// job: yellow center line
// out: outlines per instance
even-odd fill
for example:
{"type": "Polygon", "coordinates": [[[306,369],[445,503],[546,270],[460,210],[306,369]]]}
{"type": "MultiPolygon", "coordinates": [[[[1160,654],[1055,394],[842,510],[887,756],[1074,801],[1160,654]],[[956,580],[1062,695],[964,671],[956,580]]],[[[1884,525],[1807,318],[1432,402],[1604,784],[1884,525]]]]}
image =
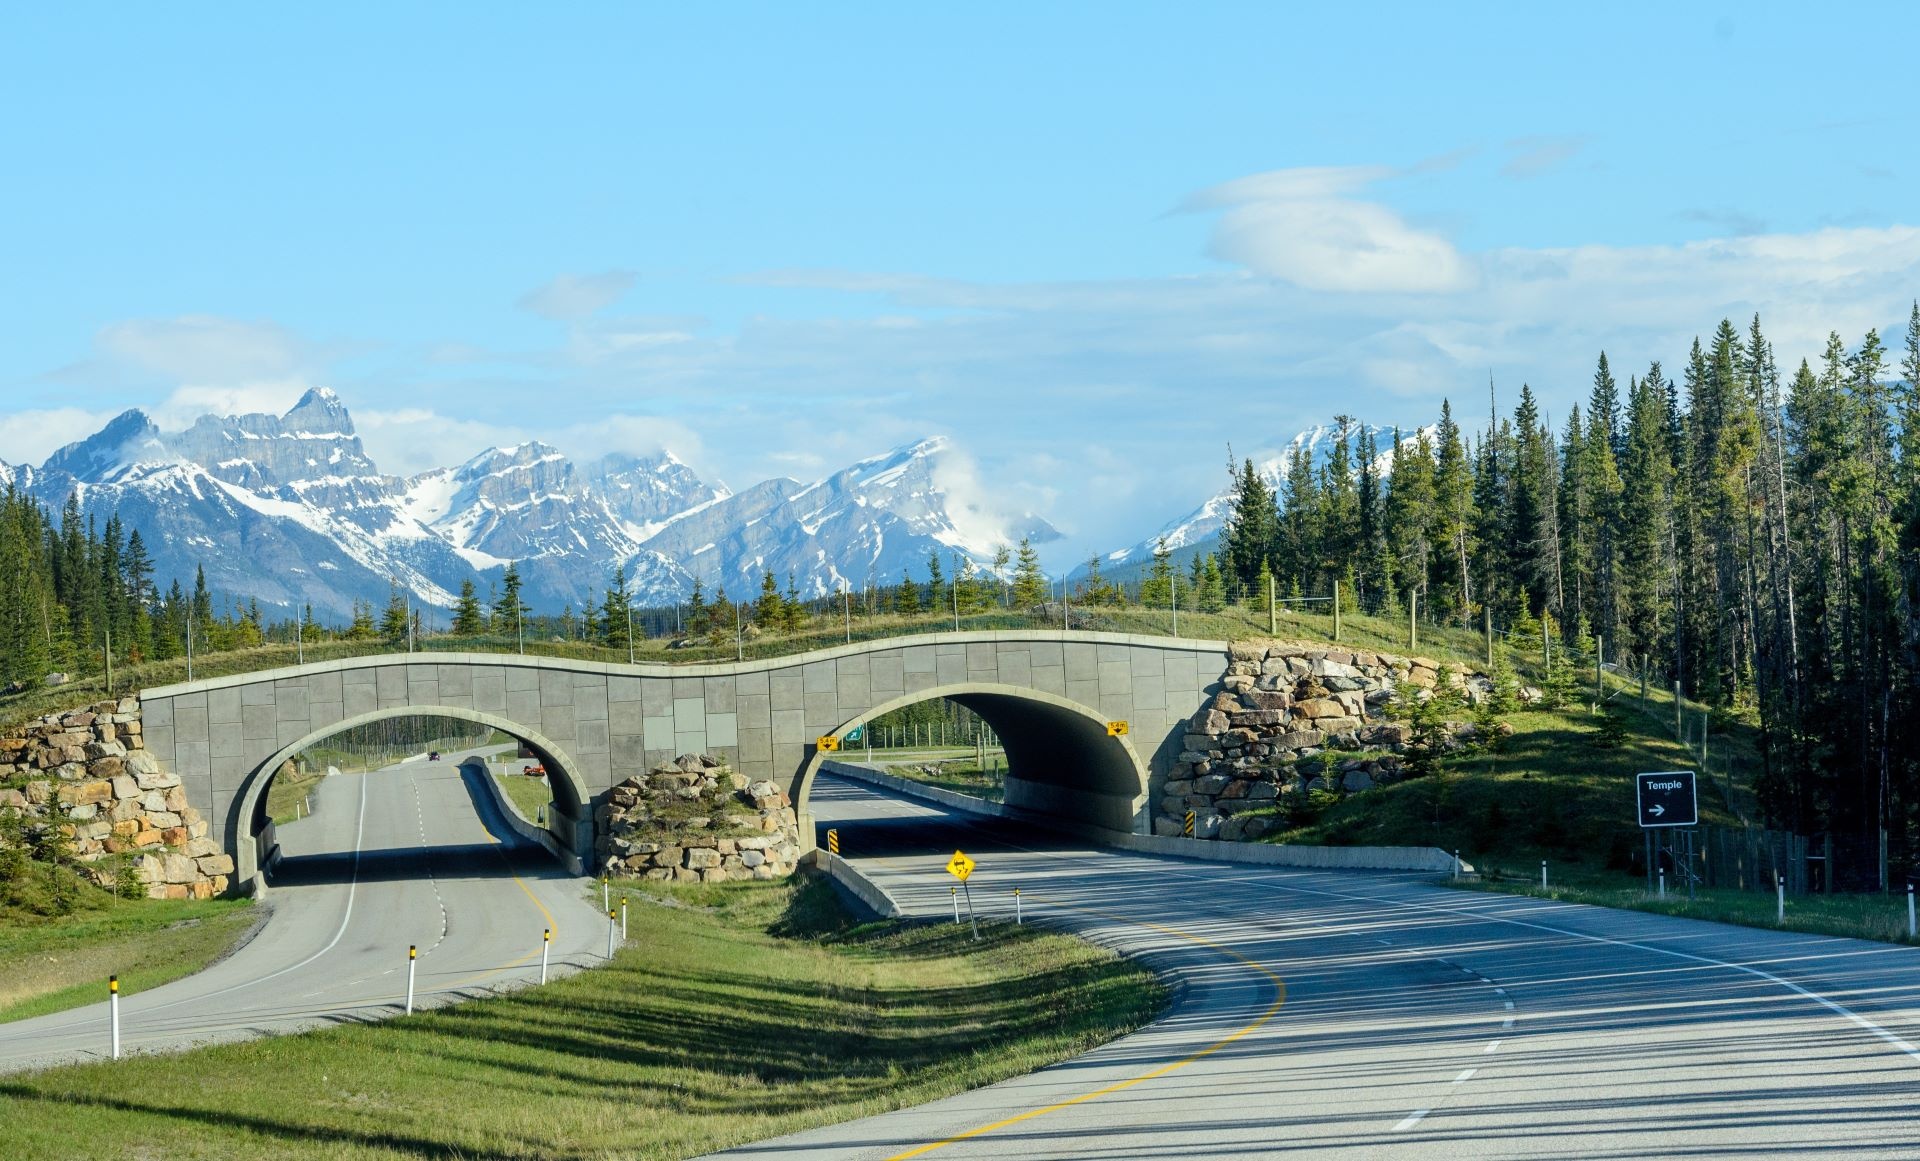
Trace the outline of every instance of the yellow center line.
{"type": "Polygon", "coordinates": [[[1271,980],[1275,988],[1275,1000],[1257,1019],[1226,1037],[1180,1060],[1163,1065],[1144,1074],[1042,1107],[1031,1110],[893,1155],[886,1161],[903,1161],[964,1141],[1110,1095],[1167,1075],[1205,1058],[1260,1029],[1276,1016],[1286,1001],[1286,984],[1279,975],[1264,965],[1220,944],[1177,928],[1138,919],[1060,903],[1050,903],[1054,907],[1140,927],[1185,940],[1240,963],[1271,980]]]}
{"type": "MultiPolygon", "coordinates": [[[[539,953],[528,953],[507,963],[476,976],[445,985],[448,989],[463,987],[485,980],[533,960],[539,953]]],[[[534,904],[546,920],[547,927],[554,937],[558,937],[559,927],[549,910],[520,876],[514,875],[513,880],[534,904]]],[[[489,832],[489,840],[495,845],[502,845],[500,839],[489,832]]],[[[491,771],[487,770],[486,776],[491,777],[491,771]]]]}

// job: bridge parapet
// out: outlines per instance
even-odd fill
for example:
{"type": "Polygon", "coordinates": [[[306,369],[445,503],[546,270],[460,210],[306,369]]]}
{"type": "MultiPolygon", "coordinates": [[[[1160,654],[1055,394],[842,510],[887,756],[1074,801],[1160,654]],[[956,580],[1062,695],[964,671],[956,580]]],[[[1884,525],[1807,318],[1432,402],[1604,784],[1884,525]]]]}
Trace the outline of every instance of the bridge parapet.
{"type": "Polygon", "coordinates": [[[1114,830],[1145,830],[1150,779],[1165,776],[1180,752],[1186,721],[1216,689],[1229,654],[1226,643],[1114,634],[1015,631],[941,634],[860,642],[788,657],[682,666],[612,664],[502,654],[422,653],[355,658],[144,690],[147,745],[207,810],[244,883],[257,873],[264,789],[286,757],[346,727],[415,712],[460,717],[493,726],[532,745],[554,770],[556,839],[583,858],[590,857],[592,805],[615,783],[687,752],[722,756],[741,772],[785,785],[801,811],[801,836],[813,833],[806,811],[817,742],[894,707],[934,697],[951,697],[978,711],[1005,741],[1017,777],[1008,797],[1029,809],[1058,812],[1114,830]],[[1128,723],[1126,736],[1112,739],[1103,728],[1108,720],[1128,723]]]}

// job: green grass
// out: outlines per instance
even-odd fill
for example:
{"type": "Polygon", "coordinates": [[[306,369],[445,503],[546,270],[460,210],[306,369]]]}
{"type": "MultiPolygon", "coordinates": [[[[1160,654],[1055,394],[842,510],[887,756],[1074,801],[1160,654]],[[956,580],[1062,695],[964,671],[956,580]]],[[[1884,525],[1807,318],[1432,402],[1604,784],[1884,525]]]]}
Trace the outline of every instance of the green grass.
{"type": "MultiPolygon", "coordinates": [[[[1268,841],[1324,845],[1418,845],[1458,851],[1477,866],[1536,866],[1539,860],[1626,872],[1641,839],[1634,812],[1634,773],[1690,767],[1684,747],[1649,732],[1630,732],[1624,745],[1606,750],[1592,745],[1594,718],[1583,708],[1562,711],[1526,710],[1507,716],[1515,732],[1497,753],[1447,760],[1439,773],[1344,797],[1307,824],[1272,835],[1268,841]]],[[[1739,825],[1709,783],[1701,784],[1701,822],[1711,825],[1739,825]]]]}
{"type": "Polygon", "coordinates": [[[493,768],[493,775],[506,794],[527,821],[538,822],[540,809],[552,802],[551,789],[544,780],[528,777],[520,772],[522,763],[515,762],[509,764],[504,772],[493,768]]]}
{"type": "Polygon", "coordinates": [[[874,764],[881,766],[890,773],[911,781],[992,802],[1003,801],[1006,769],[1003,759],[989,770],[983,770],[969,750],[964,751],[966,757],[893,762],[883,756],[885,751],[875,751],[874,764]],[[937,766],[938,774],[928,773],[923,767],[937,766]]]}
{"type": "Polygon", "coordinates": [[[258,914],[248,900],[175,901],[121,900],[97,889],[85,898],[80,909],[63,916],[42,918],[10,912],[0,916],[0,1021],[18,1020],[96,1002],[106,996],[109,975],[119,975],[123,994],[132,994],[190,975],[227,954],[251,929],[258,914]]]}
{"type": "Polygon", "coordinates": [[[1077,939],[991,924],[977,945],[951,924],[852,926],[825,885],[721,884],[666,893],[680,906],[635,902],[635,939],[612,964],[553,984],[373,1025],[338,1027],[292,1037],[1,1078],[10,1154],[40,1158],[265,1156],[303,1158],[679,1158],[800,1129],[923,1102],[1025,1072],[1086,1049],[1151,1018],[1165,996],[1147,972],[1077,939]]]}
{"type": "Polygon", "coordinates": [[[315,785],[326,777],[325,767],[321,766],[304,774],[297,772],[276,776],[269,786],[267,793],[267,810],[275,825],[287,824],[305,816],[305,800],[315,785]]]}
{"type": "MultiPolygon", "coordinates": [[[[420,651],[514,653],[605,662],[626,662],[628,652],[575,641],[529,640],[523,646],[512,637],[431,637],[418,641],[420,651]]],[[[38,688],[0,698],[0,729],[51,712],[63,711],[109,697],[102,675],[88,674],[60,687],[38,688]]],[[[766,634],[745,640],[738,651],[746,658],[778,657],[845,644],[848,629],[841,619],[821,615],[795,634],[766,634]]],[[[195,655],[193,678],[204,679],[295,665],[301,653],[290,643],[195,655]]],[[[1075,629],[1168,636],[1175,626],[1169,610],[1072,606],[1075,629]]],[[[1181,611],[1178,628],[1182,637],[1222,640],[1267,635],[1268,621],[1265,606],[1203,614],[1181,611]]],[[[851,635],[855,642],[954,630],[954,618],[930,613],[911,617],[889,614],[854,617],[851,635]]],[[[1406,622],[1346,614],[1342,619],[1342,644],[1352,647],[1406,651],[1406,622]]],[[[675,649],[664,638],[639,641],[633,657],[643,663],[696,663],[734,659],[737,650],[731,638],[723,642],[675,649]]],[[[113,695],[187,680],[184,657],[114,667],[113,695]]],[[[1480,656],[1479,636],[1459,630],[1422,626],[1420,652],[1440,658],[1480,656]]],[[[1059,628],[1057,620],[997,609],[961,616],[958,627],[970,631],[1059,628]]],[[[381,641],[336,640],[307,643],[303,656],[310,662],[405,652],[381,641]]],[[[1328,613],[1282,614],[1276,619],[1278,636],[1315,641],[1330,641],[1333,620],[1328,613]]]]}
{"type": "Polygon", "coordinates": [[[1776,898],[1773,893],[1699,887],[1691,900],[1682,886],[1670,883],[1665,899],[1647,890],[1638,877],[1625,882],[1619,874],[1594,872],[1577,864],[1549,868],[1549,888],[1539,887],[1537,862],[1530,877],[1500,867],[1482,875],[1480,881],[1458,884],[1466,888],[1583,903],[1748,926],[1899,943],[1920,943],[1908,937],[1905,895],[1789,895],[1786,901],[1784,924],[1776,922],[1776,898]]]}

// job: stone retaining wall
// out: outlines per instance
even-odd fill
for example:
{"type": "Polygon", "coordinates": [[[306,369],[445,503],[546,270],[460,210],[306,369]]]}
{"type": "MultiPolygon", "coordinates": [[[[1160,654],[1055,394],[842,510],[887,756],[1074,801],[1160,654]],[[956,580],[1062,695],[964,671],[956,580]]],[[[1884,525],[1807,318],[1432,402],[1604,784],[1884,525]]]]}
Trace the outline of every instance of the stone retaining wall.
{"type": "Polygon", "coordinates": [[[800,853],[797,817],[788,794],[770,781],[752,782],[714,757],[685,754],[669,765],[656,766],[649,774],[632,777],[614,787],[596,813],[601,835],[595,854],[604,874],[660,881],[699,882],[782,878],[794,872],[800,853]]]}
{"type": "MultiPolygon", "coordinates": [[[[1181,836],[1187,812],[1195,813],[1195,839],[1255,840],[1278,825],[1272,818],[1246,813],[1273,804],[1283,794],[1310,789],[1357,791],[1398,779],[1410,728],[1390,715],[1396,692],[1406,686],[1423,698],[1440,683],[1443,666],[1432,659],[1297,643],[1233,642],[1220,690],[1188,723],[1181,752],[1155,800],[1154,835],[1181,836]],[[1307,774],[1298,762],[1330,750],[1349,754],[1307,774]]],[[[1451,681],[1472,702],[1491,688],[1484,676],[1451,672],[1451,681]]]]}
{"type": "Polygon", "coordinates": [[[89,866],[96,882],[114,888],[122,860],[129,860],[148,896],[155,898],[210,898],[226,892],[234,863],[209,833],[209,824],[190,803],[177,775],[164,769],[143,743],[140,699],[129,697],[43,718],[0,735],[0,809],[20,814],[29,828],[56,827],[69,841],[74,858],[89,866]]]}

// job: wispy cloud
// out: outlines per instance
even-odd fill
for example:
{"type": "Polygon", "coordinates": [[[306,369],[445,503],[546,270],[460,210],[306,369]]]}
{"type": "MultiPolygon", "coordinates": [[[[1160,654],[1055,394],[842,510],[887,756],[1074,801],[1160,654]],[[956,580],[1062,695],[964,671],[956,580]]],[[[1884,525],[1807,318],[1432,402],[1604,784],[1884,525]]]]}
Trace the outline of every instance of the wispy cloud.
{"type": "Polygon", "coordinates": [[[579,322],[613,304],[630,290],[636,281],[635,273],[621,269],[590,274],[562,274],[523,295],[517,302],[518,306],[540,316],[562,322],[579,322]]]}
{"type": "Polygon", "coordinates": [[[1720,233],[1736,236],[1749,236],[1761,234],[1767,230],[1768,224],[1766,220],[1746,212],[1726,207],[1718,208],[1694,208],[1681,211],[1678,216],[1681,220],[1699,223],[1714,227],[1720,233]]]}
{"type": "Polygon", "coordinates": [[[1224,183],[1193,195],[1186,203],[1188,210],[1219,211],[1208,250],[1215,257],[1306,289],[1348,292],[1420,293],[1461,289],[1473,282],[1473,272],[1450,241],[1439,234],[1415,228],[1388,207],[1355,197],[1368,186],[1397,174],[1392,168],[1372,167],[1310,167],[1272,171],[1224,183]]]}
{"type": "Polygon", "coordinates": [[[1509,178],[1526,179],[1541,176],[1560,167],[1583,151],[1593,139],[1589,134],[1526,136],[1509,140],[1505,145],[1513,153],[1500,169],[1501,175],[1509,178]]]}

